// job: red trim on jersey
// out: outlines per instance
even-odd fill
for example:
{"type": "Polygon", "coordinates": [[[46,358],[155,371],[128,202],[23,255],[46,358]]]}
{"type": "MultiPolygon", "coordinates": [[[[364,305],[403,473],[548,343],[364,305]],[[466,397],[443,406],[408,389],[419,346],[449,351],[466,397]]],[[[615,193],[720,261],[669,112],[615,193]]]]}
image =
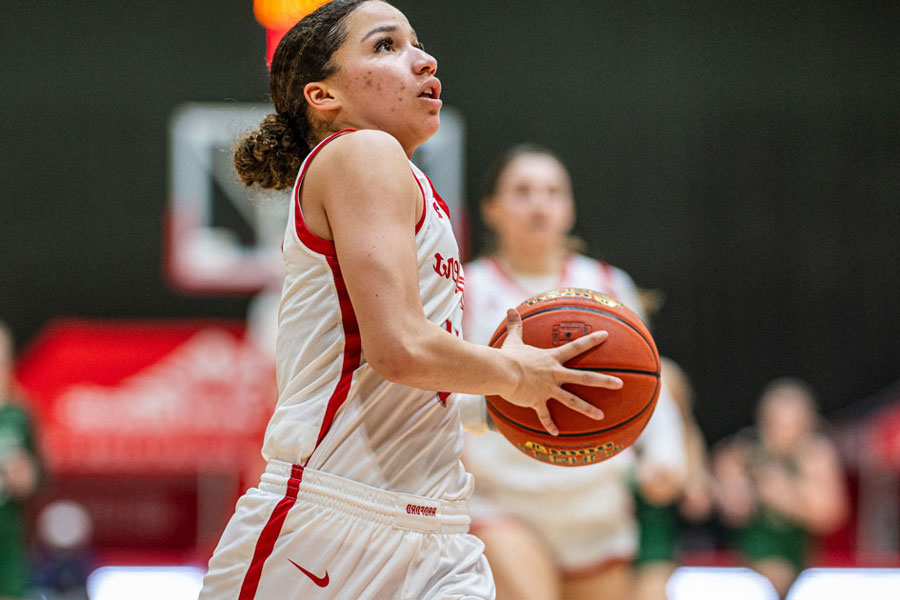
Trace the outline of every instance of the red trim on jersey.
{"type": "Polygon", "coordinates": [[[330,429],[337,412],[346,400],[352,381],[353,372],[359,367],[361,356],[361,341],[358,324],[337,258],[333,256],[327,256],[326,260],[331,268],[338,297],[344,334],[344,348],[342,370],[339,380],[329,400],[313,453],[330,429]]]}
{"type": "MultiPolygon", "coordinates": [[[[521,295],[523,301],[535,295],[523,287],[501,261],[496,256],[490,256],[487,260],[499,275],[501,280],[521,295]]],[[[565,287],[565,283],[568,278],[569,266],[570,262],[574,259],[574,255],[569,255],[563,262],[561,269],[559,278],[556,285],[557,288],[565,287]]]]}
{"type": "Polygon", "coordinates": [[[418,177],[415,173],[411,167],[411,171],[416,182],[422,194],[422,201],[423,209],[422,214],[415,228],[415,232],[417,235],[421,228],[424,223],[428,208],[426,195],[423,187],[418,177]]]}
{"type": "Polygon", "coordinates": [[[238,600],[253,600],[256,594],[264,565],[271,554],[289,511],[296,502],[299,486],[302,480],[303,467],[298,465],[292,465],[291,475],[287,483],[285,495],[277,504],[265,525],[258,539],[250,565],[243,581],[238,600]]]}
{"type": "Polygon", "coordinates": [[[437,191],[433,183],[428,175],[423,172],[430,185],[433,194],[440,207],[442,208],[448,217],[450,217],[450,212],[448,206],[437,191]]]}
{"type": "Polygon", "coordinates": [[[596,290],[614,298],[616,297],[614,282],[614,273],[611,265],[602,261],[595,261],[599,268],[605,289],[596,290]]]}
{"type": "Polygon", "coordinates": [[[303,217],[300,200],[300,193],[305,175],[313,159],[324,146],[334,139],[346,133],[357,131],[358,130],[348,128],[339,131],[322,140],[312,151],[305,161],[294,189],[295,215],[295,227],[298,237],[305,246],[318,253],[330,256],[336,256],[336,249],[333,241],[322,238],[311,231],[307,226],[303,217]]]}
{"type": "MultiPolygon", "coordinates": [[[[298,237],[305,246],[314,251],[327,256],[336,256],[336,250],[333,240],[327,240],[313,233],[307,226],[303,217],[300,200],[300,193],[305,175],[312,161],[319,151],[328,143],[343,134],[357,131],[357,129],[347,128],[335,133],[321,141],[312,151],[305,161],[294,190],[295,214],[295,227],[298,237]]],[[[411,169],[412,174],[422,194],[423,212],[415,228],[416,235],[423,225],[428,207],[425,192],[418,178],[411,169]]],[[[449,215],[446,205],[442,199],[434,192],[436,199],[449,215]]],[[[432,191],[435,187],[431,183],[432,191]]]]}

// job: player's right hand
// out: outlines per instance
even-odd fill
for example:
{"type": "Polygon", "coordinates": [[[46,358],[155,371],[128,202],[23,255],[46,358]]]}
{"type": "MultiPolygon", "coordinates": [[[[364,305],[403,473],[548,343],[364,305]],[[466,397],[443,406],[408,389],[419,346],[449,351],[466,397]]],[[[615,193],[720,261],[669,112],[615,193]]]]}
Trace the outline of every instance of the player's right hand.
{"type": "Polygon", "coordinates": [[[598,331],[576,339],[557,348],[545,349],[525,345],[522,339],[522,322],[519,314],[514,308],[507,311],[507,337],[500,349],[511,359],[517,371],[517,385],[511,393],[501,396],[513,404],[534,409],[544,428],[552,435],[558,435],[559,431],[550,414],[547,403],[550,399],[554,399],[566,406],[593,419],[601,419],[605,417],[601,410],[561,386],[568,384],[620,390],[623,384],[622,379],[600,373],[566,368],[564,363],[604,342],[608,336],[607,331],[598,331]]]}

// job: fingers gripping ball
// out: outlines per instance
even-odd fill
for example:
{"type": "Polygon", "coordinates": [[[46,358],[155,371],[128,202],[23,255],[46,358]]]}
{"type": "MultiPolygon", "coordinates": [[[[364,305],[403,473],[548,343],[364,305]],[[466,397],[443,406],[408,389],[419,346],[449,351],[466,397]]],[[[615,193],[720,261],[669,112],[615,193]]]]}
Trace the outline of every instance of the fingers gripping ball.
{"type": "MultiPolygon", "coordinates": [[[[487,408],[498,431],[522,452],[540,461],[566,466],[586,465],[606,460],[633,444],[647,423],[655,407],[660,389],[660,363],[657,348],[649,331],[636,314],[619,302],[599,292],[576,288],[562,288],[530,298],[516,308],[523,322],[523,343],[542,348],[556,347],[595,331],[608,330],[609,336],[605,342],[568,361],[565,366],[613,375],[622,379],[624,384],[619,390],[573,385],[563,386],[603,411],[605,419],[594,420],[551,399],[548,404],[551,415],[559,429],[559,436],[551,436],[541,424],[534,410],[512,404],[498,396],[487,396],[487,408]]],[[[505,320],[492,335],[490,346],[500,347],[508,334],[505,320]]]]}

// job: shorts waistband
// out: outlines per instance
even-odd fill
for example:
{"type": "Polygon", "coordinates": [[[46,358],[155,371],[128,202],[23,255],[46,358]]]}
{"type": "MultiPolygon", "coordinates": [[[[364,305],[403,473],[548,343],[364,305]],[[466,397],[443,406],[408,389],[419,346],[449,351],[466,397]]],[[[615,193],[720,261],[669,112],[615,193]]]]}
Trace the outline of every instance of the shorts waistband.
{"type": "Polygon", "coordinates": [[[401,529],[430,533],[468,533],[470,520],[468,502],[464,500],[450,501],[379,489],[342,477],[270,458],[261,479],[259,489],[264,491],[330,507],[367,520],[378,522],[401,529]]]}

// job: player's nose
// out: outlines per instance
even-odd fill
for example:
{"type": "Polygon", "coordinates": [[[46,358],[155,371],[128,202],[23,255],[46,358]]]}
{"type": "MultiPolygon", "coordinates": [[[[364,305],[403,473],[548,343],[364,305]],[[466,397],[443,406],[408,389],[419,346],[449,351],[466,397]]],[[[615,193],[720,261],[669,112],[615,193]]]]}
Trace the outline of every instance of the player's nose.
{"type": "Polygon", "coordinates": [[[417,74],[436,74],[437,68],[437,60],[432,55],[425,51],[415,47],[414,69],[417,74]]]}

